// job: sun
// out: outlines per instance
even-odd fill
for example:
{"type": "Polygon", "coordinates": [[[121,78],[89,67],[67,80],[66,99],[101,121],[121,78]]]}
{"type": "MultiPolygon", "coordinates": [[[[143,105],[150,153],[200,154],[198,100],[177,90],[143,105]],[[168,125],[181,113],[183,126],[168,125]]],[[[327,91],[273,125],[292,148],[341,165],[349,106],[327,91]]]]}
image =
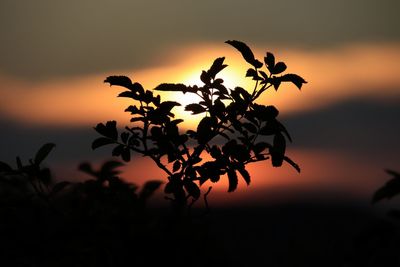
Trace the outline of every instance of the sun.
{"type": "MultiPolygon", "coordinates": [[[[202,100],[199,96],[193,93],[188,93],[184,94],[179,92],[169,92],[165,95],[168,100],[175,101],[182,105],[174,108],[174,114],[176,115],[176,119],[182,119],[185,121],[180,125],[187,129],[192,129],[197,126],[200,121],[205,115],[204,113],[193,115],[189,111],[185,111],[186,106],[193,103],[197,103],[202,100]]],[[[216,77],[224,80],[224,84],[228,90],[232,89],[236,86],[246,86],[243,83],[243,75],[239,75],[240,71],[229,71],[231,72],[226,72],[216,77]]],[[[196,85],[200,87],[204,85],[200,78],[200,74],[198,70],[193,70],[183,74],[180,79],[180,83],[190,86],[196,85]]]]}

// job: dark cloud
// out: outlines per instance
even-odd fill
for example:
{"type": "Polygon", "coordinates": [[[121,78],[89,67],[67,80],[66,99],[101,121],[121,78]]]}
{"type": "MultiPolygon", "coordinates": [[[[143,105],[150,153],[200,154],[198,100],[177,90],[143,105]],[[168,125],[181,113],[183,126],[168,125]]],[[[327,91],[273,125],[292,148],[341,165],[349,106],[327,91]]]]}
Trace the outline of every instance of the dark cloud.
{"type": "MultiPolygon", "coordinates": [[[[286,126],[293,137],[293,144],[289,144],[290,148],[315,149],[323,151],[330,151],[334,150],[338,152],[351,155],[367,161],[396,162],[400,154],[400,124],[398,123],[400,115],[400,99],[395,99],[390,102],[368,98],[355,98],[333,104],[323,109],[295,114],[280,118],[286,126]]],[[[2,118],[0,122],[0,160],[10,162],[18,155],[27,160],[32,157],[39,147],[45,143],[52,142],[58,144],[51,161],[73,161],[77,163],[84,160],[95,160],[109,158],[112,150],[105,148],[92,151],[90,146],[93,140],[98,136],[92,127],[62,128],[34,126],[28,126],[2,118]]]]}
{"type": "Polygon", "coordinates": [[[0,72],[28,79],[43,79],[56,76],[67,76],[130,68],[142,68],[149,64],[164,64],[161,55],[168,54],[168,50],[193,43],[207,41],[221,43],[228,39],[238,39],[253,43],[272,43],[315,48],[347,42],[382,41],[399,41],[400,35],[398,30],[400,2],[396,1],[355,0],[321,1],[317,0],[297,1],[231,1],[227,0],[215,1],[160,1],[107,1],[103,0],[71,1],[53,1],[49,0],[25,1],[2,0],[0,4],[0,34],[2,38],[0,45],[1,56],[0,72]]]}
{"type": "Polygon", "coordinates": [[[293,136],[294,142],[293,146],[299,146],[303,148],[329,150],[337,150],[348,154],[352,154],[373,160],[381,160],[397,158],[400,156],[400,126],[399,122],[400,114],[400,99],[396,99],[381,101],[375,99],[359,97],[346,100],[342,102],[333,104],[320,110],[294,114],[283,119],[285,124],[293,136]]]}
{"type": "Polygon", "coordinates": [[[16,156],[20,156],[25,162],[34,157],[35,153],[43,144],[51,142],[56,144],[56,148],[48,159],[50,163],[63,161],[79,163],[80,161],[93,159],[106,158],[110,155],[109,151],[102,150],[92,151],[91,147],[91,143],[97,136],[93,128],[89,127],[85,128],[58,128],[38,126],[30,126],[20,123],[10,121],[6,119],[0,119],[0,148],[0,160],[14,164],[16,156]]]}

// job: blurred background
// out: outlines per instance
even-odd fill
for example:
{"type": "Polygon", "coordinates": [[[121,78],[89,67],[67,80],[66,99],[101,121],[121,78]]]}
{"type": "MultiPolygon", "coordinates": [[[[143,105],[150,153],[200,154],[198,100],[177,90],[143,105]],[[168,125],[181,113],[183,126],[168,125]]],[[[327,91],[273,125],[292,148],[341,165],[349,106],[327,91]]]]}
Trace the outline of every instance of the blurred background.
{"type": "MultiPolygon", "coordinates": [[[[46,162],[59,180],[75,180],[85,177],[76,170],[79,163],[89,161],[99,164],[110,158],[110,150],[105,148],[91,151],[91,143],[97,136],[93,128],[97,123],[116,119],[121,126],[129,123],[129,117],[123,111],[130,101],[115,98],[121,89],[105,85],[102,80],[111,75],[125,75],[151,89],[163,82],[197,83],[201,70],[208,69],[216,57],[225,56],[228,66],[219,75],[230,86],[241,85],[251,91],[253,83],[244,77],[248,67],[236,50],[225,44],[225,40],[239,40],[248,44],[260,60],[268,51],[287,64],[289,73],[299,74],[308,82],[301,91],[291,85],[266,93],[260,101],[264,104],[274,104],[280,111],[280,117],[294,139],[287,154],[302,167],[299,175],[289,164],[277,169],[270,166],[270,162],[257,163],[249,167],[253,182],[248,188],[243,181],[235,194],[227,194],[227,183],[217,184],[209,200],[216,205],[255,205],[299,198],[306,200],[355,201],[368,205],[374,191],[389,179],[383,169],[400,169],[400,30],[400,2],[395,0],[279,1],[250,0],[246,1],[194,1],[172,0],[126,1],[86,0],[55,1],[45,0],[29,1],[1,0],[0,6],[0,160],[14,164],[18,155],[26,162],[46,141],[58,144],[46,162]]],[[[136,156],[124,169],[123,177],[138,184],[150,179],[166,180],[164,174],[149,160],[136,156]]],[[[198,119],[178,109],[177,114],[187,119],[186,128],[192,127],[198,119]]],[[[163,94],[162,97],[179,100],[187,104],[192,100],[183,95],[163,94]]]]}

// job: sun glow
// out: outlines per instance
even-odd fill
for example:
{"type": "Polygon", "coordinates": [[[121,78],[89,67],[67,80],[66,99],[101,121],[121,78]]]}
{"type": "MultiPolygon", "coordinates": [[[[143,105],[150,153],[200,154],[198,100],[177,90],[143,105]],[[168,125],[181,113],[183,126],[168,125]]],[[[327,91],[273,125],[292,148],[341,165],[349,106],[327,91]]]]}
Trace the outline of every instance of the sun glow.
{"type": "MultiPolygon", "coordinates": [[[[167,93],[163,92],[162,97],[174,101],[178,102],[182,105],[174,109],[177,118],[185,120],[181,125],[185,128],[192,128],[196,126],[200,120],[204,117],[204,113],[200,114],[192,115],[190,111],[185,111],[185,108],[188,104],[197,103],[202,100],[200,96],[196,94],[192,93],[185,93],[187,94],[173,92],[167,93]]],[[[243,73],[240,72],[240,69],[236,68],[232,68],[229,65],[226,69],[222,70],[220,74],[215,78],[220,78],[224,80],[224,85],[228,90],[240,86],[248,89],[249,81],[245,81],[243,73]]],[[[199,67],[200,68],[190,70],[186,72],[179,78],[179,82],[189,86],[193,86],[196,85],[200,87],[204,85],[200,78],[201,70],[206,69],[199,67]]],[[[211,65],[212,61],[211,62],[207,62],[207,64],[211,65]]]]}
{"type": "MultiPolygon", "coordinates": [[[[225,55],[227,67],[216,76],[223,79],[226,87],[232,89],[237,86],[243,87],[250,92],[254,86],[254,81],[244,76],[248,67],[237,51],[228,47],[203,44],[188,48],[171,51],[165,60],[168,64],[151,68],[110,72],[71,78],[31,82],[0,74],[0,81],[2,85],[0,89],[0,115],[19,122],[60,126],[91,126],[98,122],[113,119],[122,123],[129,122],[129,114],[122,111],[128,106],[134,104],[130,99],[115,98],[123,89],[116,86],[111,87],[101,82],[109,75],[124,75],[141,84],[147,89],[152,89],[161,83],[181,83],[201,86],[200,75],[203,70],[208,70],[214,59],[225,55]]],[[[278,93],[270,89],[257,100],[260,104],[275,105],[284,114],[288,115],[293,112],[316,109],[345,98],[363,95],[390,99],[399,95],[400,76],[398,72],[400,59],[400,48],[399,44],[375,45],[357,45],[322,51],[306,51],[293,49],[275,48],[268,51],[282,51],[276,57],[288,64],[288,73],[297,72],[310,83],[301,93],[291,85],[282,85],[278,93]],[[385,68],[375,62],[385,62],[385,68]]],[[[198,102],[199,98],[195,94],[170,92],[154,92],[161,95],[163,101],[169,100],[179,102],[182,106],[173,108],[177,118],[185,119],[184,128],[193,128],[205,114],[193,115],[183,109],[188,104],[198,102]]],[[[259,59],[265,53],[265,49],[253,49],[259,59]]]]}

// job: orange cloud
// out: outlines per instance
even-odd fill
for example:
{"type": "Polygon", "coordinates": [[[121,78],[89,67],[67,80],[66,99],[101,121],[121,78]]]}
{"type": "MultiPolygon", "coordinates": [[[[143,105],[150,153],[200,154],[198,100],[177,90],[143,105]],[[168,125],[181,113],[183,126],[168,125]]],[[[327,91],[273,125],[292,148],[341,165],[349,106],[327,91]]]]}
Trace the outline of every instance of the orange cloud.
{"type": "MultiPolygon", "coordinates": [[[[216,57],[225,56],[229,67],[223,70],[220,75],[231,88],[238,85],[251,90],[254,85],[251,80],[245,78],[244,75],[248,67],[237,51],[226,45],[215,45],[204,44],[174,51],[165,60],[171,64],[140,70],[120,71],[70,79],[45,81],[32,83],[8,77],[0,76],[1,88],[0,112],[4,116],[26,123],[66,126],[93,125],[97,122],[112,119],[128,122],[129,116],[122,111],[131,104],[129,100],[114,98],[123,88],[110,88],[101,82],[109,75],[126,75],[143,84],[145,88],[150,89],[163,82],[197,83],[201,70],[208,69],[216,57]]],[[[278,60],[284,61],[288,66],[288,71],[299,74],[309,81],[301,93],[292,85],[283,86],[277,94],[273,89],[260,98],[263,103],[277,105],[280,110],[286,114],[307,109],[315,109],[335,101],[352,96],[363,95],[386,98],[399,94],[400,82],[400,44],[360,44],[350,46],[317,51],[274,47],[269,49],[262,47],[254,49],[256,56],[261,59],[267,50],[273,52],[278,60]]],[[[161,96],[174,100],[183,101],[186,105],[191,99],[180,94],[162,92],[161,96]]],[[[184,112],[182,107],[176,111],[187,120],[193,120],[193,116],[184,112]]]]}

